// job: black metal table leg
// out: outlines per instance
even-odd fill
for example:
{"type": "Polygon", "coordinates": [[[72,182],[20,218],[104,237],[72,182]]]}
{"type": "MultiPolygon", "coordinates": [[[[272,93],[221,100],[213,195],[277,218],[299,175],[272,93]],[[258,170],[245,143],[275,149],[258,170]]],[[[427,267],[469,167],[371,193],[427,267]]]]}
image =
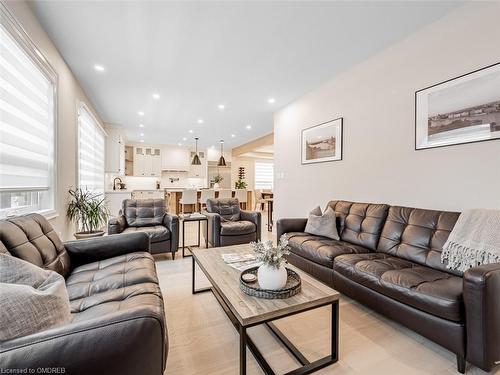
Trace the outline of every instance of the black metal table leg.
{"type": "Polygon", "coordinates": [[[240,375],[246,375],[246,355],[247,337],[246,328],[240,325],[239,329],[240,343],[239,349],[240,363],[240,375]]]}
{"type": "Polygon", "coordinates": [[[210,287],[195,289],[195,268],[196,270],[195,263],[195,259],[196,258],[192,257],[192,294],[196,294],[205,292],[210,291],[213,289],[210,287]]]}
{"type": "Polygon", "coordinates": [[[185,222],[183,219],[182,224],[182,256],[184,259],[185,255],[185,222]]]}

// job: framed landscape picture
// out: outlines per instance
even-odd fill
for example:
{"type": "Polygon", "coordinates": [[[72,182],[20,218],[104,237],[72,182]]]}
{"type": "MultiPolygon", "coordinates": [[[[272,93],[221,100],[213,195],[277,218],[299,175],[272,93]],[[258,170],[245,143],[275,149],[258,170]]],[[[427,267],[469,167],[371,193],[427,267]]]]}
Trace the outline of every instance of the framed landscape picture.
{"type": "Polygon", "coordinates": [[[415,146],[416,150],[489,140],[500,139],[500,63],[492,65],[415,92],[415,146]]]}
{"type": "Polygon", "coordinates": [[[309,128],[303,129],[301,138],[302,148],[301,156],[302,160],[302,164],[306,164],[330,161],[342,160],[342,149],[343,127],[343,118],[339,118],[309,128]]]}

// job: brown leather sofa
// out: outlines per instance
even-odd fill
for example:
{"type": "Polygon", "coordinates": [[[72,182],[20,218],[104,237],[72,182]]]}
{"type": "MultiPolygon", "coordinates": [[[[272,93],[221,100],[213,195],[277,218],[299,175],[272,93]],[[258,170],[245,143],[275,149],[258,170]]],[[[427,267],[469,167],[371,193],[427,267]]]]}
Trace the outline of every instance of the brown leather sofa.
{"type": "Polygon", "coordinates": [[[463,273],[447,269],[440,259],[442,248],[458,218],[458,213],[376,204],[358,203],[343,201],[332,201],[327,204],[336,212],[339,241],[304,233],[307,219],[280,219],[277,223],[277,235],[287,234],[291,251],[288,261],[333,287],[344,294],[361,302],[376,311],[412,329],[456,354],[458,371],[464,373],[467,361],[488,372],[500,358],[500,263],[474,267],[463,273]]]}
{"type": "Polygon", "coordinates": [[[0,251],[22,259],[45,269],[60,273],[65,279],[70,302],[73,321],[69,324],[0,343],[0,369],[27,369],[64,368],[64,373],[73,375],[104,374],[134,375],[138,374],[159,375],[164,373],[168,349],[168,343],[164,307],[153,258],[149,252],[149,237],[144,233],[131,233],[63,243],[45,218],[37,214],[23,216],[0,221],[0,251]]]}
{"type": "Polygon", "coordinates": [[[206,204],[207,208],[202,212],[207,218],[207,224],[208,241],[212,247],[228,246],[232,245],[249,243],[253,241],[257,241],[261,239],[261,212],[240,210],[239,200],[235,198],[208,199],[206,204]]]}
{"type": "Polygon", "coordinates": [[[113,234],[143,232],[149,236],[150,240],[150,253],[155,254],[170,252],[174,260],[175,254],[179,246],[179,221],[177,215],[166,214],[164,199],[127,199],[122,202],[122,209],[119,216],[110,219],[108,223],[108,234],[113,234]]]}

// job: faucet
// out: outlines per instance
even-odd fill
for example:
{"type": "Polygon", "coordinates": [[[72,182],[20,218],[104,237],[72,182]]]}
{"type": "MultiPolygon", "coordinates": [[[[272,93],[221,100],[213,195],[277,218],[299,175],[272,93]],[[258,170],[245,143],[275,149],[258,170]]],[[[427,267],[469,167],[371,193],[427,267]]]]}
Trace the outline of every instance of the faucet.
{"type": "Polygon", "coordinates": [[[120,177],[116,177],[115,179],[114,177],[113,184],[113,190],[116,190],[116,180],[120,180],[119,181],[121,185],[123,183],[120,177]]]}

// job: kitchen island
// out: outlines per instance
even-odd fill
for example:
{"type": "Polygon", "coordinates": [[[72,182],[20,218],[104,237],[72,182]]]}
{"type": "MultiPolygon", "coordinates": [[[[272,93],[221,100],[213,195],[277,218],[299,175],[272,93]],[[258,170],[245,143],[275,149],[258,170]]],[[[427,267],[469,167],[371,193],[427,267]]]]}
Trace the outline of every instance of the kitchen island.
{"type": "MultiPolygon", "coordinates": [[[[179,214],[181,211],[179,202],[182,196],[182,192],[188,189],[177,188],[179,189],[173,188],[165,188],[165,199],[167,206],[167,212],[172,213],[179,214]]],[[[253,192],[252,190],[247,190],[247,198],[246,209],[251,210],[252,206],[253,192]]],[[[202,189],[198,189],[198,199],[200,199],[202,189]]],[[[235,191],[236,190],[232,189],[232,196],[235,197],[235,191]]],[[[216,189],[215,195],[217,199],[219,193],[216,189]]],[[[196,208],[193,208],[193,212],[197,210],[196,208]]]]}

